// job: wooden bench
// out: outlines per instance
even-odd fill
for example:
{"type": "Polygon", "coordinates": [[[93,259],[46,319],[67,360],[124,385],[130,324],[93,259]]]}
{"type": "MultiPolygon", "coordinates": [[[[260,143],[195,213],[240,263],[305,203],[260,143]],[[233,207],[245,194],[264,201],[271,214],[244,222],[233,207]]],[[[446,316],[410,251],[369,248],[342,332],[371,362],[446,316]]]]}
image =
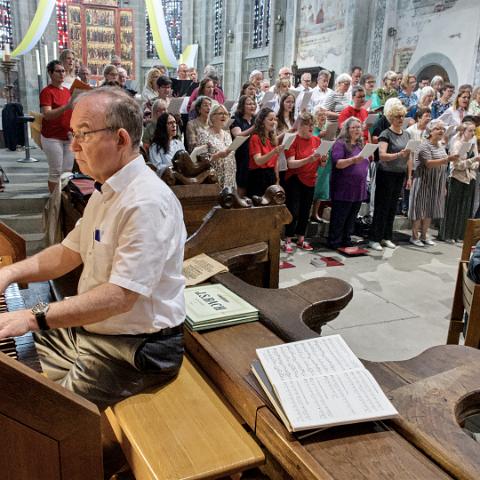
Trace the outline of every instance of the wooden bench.
{"type": "Polygon", "coordinates": [[[164,387],[136,395],[120,402],[105,412],[132,470],[137,480],[168,479],[193,479],[214,478],[236,474],[264,463],[265,459],[263,452],[188,358],[185,357],[178,377],[164,387]]]}
{"type": "Polygon", "coordinates": [[[480,220],[476,219],[469,219],[467,223],[461,257],[459,264],[455,289],[450,322],[447,340],[447,344],[458,344],[462,332],[464,328],[464,313],[466,312],[469,318],[465,337],[464,345],[476,348],[480,348],[480,285],[472,281],[468,276],[468,265],[472,249],[480,239],[480,220]]]}

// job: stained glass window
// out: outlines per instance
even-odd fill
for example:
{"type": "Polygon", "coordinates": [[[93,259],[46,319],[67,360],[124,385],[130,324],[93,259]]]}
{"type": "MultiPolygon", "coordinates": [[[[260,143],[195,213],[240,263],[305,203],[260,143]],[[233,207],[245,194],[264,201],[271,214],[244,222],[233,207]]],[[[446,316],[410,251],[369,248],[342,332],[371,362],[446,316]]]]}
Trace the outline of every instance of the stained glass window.
{"type": "Polygon", "coordinates": [[[214,56],[218,56],[222,55],[223,49],[223,0],[214,0],[214,49],[214,56]]]}
{"type": "MultiPolygon", "coordinates": [[[[171,44],[174,54],[178,59],[182,51],[182,18],[183,0],[162,0],[162,3],[164,10],[165,21],[171,44]]],[[[155,48],[151,29],[147,13],[146,18],[146,52],[147,58],[158,58],[155,48]]]]}
{"type": "Polygon", "coordinates": [[[58,43],[59,51],[65,48],[68,48],[68,27],[67,8],[67,4],[66,0],[57,0],[56,3],[57,32],[58,32],[58,43]]]}
{"type": "Polygon", "coordinates": [[[12,33],[11,10],[11,4],[10,0],[0,0],[0,49],[4,49],[5,44],[9,44],[12,48],[12,33]]]}
{"type": "Polygon", "coordinates": [[[253,5],[253,43],[252,45],[254,49],[259,48],[267,47],[269,44],[271,12],[271,0],[254,0],[253,5]]]}

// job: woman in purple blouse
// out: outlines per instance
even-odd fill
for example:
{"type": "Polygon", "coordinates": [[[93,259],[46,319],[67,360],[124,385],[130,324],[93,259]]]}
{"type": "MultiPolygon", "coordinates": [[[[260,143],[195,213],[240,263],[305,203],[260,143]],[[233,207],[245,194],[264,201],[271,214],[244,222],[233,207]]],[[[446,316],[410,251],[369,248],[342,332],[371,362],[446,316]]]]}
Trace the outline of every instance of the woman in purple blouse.
{"type": "Polygon", "coordinates": [[[332,205],[328,242],[329,247],[333,249],[352,246],[351,237],[356,219],[362,202],[367,199],[367,186],[366,181],[369,162],[368,158],[358,156],[363,147],[363,134],[361,121],[354,117],[350,117],[343,125],[340,133],[331,151],[332,166],[330,190],[332,205]]]}

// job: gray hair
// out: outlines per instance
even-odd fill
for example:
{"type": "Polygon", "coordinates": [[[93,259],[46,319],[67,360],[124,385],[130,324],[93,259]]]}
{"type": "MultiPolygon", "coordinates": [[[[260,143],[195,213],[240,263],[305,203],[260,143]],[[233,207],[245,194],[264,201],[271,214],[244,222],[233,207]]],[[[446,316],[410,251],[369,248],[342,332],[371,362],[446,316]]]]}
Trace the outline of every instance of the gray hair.
{"type": "Polygon", "coordinates": [[[365,89],[364,87],[360,85],[357,85],[352,88],[351,95],[352,99],[354,98],[358,91],[359,92],[365,93],[365,89]]]}
{"type": "Polygon", "coordinates": [[[263,78],[263,73],[259,70],[254,70],[250,73],[249,78],[250,81],[255,77],[260,74],[263,78]]]}
{"type": "Polygon", "coordinates": [[[327,70],[323,69],[324,70],[320,70],[317,76],[317,80],[321,77],[327,77],[329,80],[331,76],[331,72],[327,70]]]}
{"type": "Polygon", "coordinates": [[[208,125],[211,126],[213,125],[212,120],[213,115],[220,109],[223,109],[229,116],[229,113],[225,106],[222,104],[216,103],[212,105],[208,116],[208,125]]]}
{"type": "Polygon", "coordinates": [[[351,83],[352,81],[352,79],[350,75],[346,73],[342,73],[337,77],[335,81],[335,85],[337,85],[340,83],[348,82],[351,83]]]}
{"type": "Polygon", "coordinates": [[[154,101],[152,105],[152,115],[154,115],[157,113],[161,106],[164,106],[166,112],[168,106],[166,100],[162,99],[159,98],[154,101]]]}
{"type": "MultiPolygon", "coordinates": [[[[100,97],[106,100],[106,105],[103,111],[105,116],[105,125],[113,130],[123,129],[127,131],[130,137],[132,145],[132,149],[136,150],[139,147],[142,135],[143,117],[142,111],[137,101],[121,88],[104,87],[100,87],[80,94],[75,101],[75,104],[88,97],[100,97]]],[[[98,107],[100,113],[102,107],[98,107]]]]}
{"type": "Polygon", "coordinates": [[[385,73],[383,76],[383,81],[389,79],[393,80],[394,77],[397,78],[397,73],[394,71],[391,70],[386,72],[385,73]]]}
{"type": "Polygon", "coordinates": [[[351,137],[349,129],[352,123],[358,122],[361,126],[361,122],[358,118],[354,117],[349,117],[343,124],[339,134],[336,140],[343,140],[348,146],[352,146],[356,145],[363,148],[363,132],[359,139],[357,140],[355,144],[352,144],[351,137]]]}
{"type": "Polygon", "coordinates": [[[435,84],[440,82],[443,87],[444,81],[444,79],[439,75],[435,75],[432,79],[430,83],[430,85],[432,88],[435,84]]]}
{"type": "Polygon", "coordinates": [[[434,96],[435,98],[435,90],[430,86],[426,86],[422,88],[420,92],[420,96],[419,100],[422,100],[422,98],[429,94],[434,96]]]}
{"type": "Polygon", "coordinates": [[[434,119],[429,122],[426,127],[423,136],[428,139],[431,135],[433,129],[439,126],[445,128],[445,125],[443,121],[439,119],[434,119]]]}

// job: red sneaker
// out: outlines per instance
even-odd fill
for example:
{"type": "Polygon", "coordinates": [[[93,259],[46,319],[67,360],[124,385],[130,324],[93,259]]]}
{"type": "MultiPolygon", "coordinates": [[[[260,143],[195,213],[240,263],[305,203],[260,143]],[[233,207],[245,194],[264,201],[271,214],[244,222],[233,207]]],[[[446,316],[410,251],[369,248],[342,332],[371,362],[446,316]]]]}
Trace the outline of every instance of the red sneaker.
{"type": "Polygon", "coordinates": [[[302,242],[298,242],[296,246],[306,251],[312,251],[313,249],[313,247],[308,242],[304,241],[302,242]]]}
{"type": "Polygon", "coordinates": [[[282,247],[282,248],[285,253],[289,254],[293,253],[293,249],[291,243],[289,242],[285,242],[282,247]]]}

